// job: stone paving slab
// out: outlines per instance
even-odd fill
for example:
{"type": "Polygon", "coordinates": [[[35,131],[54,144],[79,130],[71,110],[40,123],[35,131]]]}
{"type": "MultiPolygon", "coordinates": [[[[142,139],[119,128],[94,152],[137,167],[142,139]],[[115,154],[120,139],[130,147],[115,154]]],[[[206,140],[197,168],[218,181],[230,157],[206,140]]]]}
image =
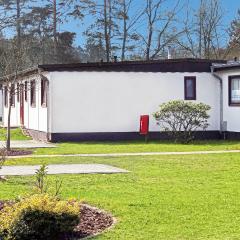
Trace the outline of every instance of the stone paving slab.
{"type": "MultiPolygon", "coordinates": [[[[39,142],[40,141],[30,140],[22,140],[16,141],[18,140],[14,140],[12,141],[11,142],[11,147],[14,148],[26,148],[24,149],[29,148],[52,148],[56,147],[56,145],[51,143],[39,142]]],[[[4,147],[6,146],[6,142],[4,141],[0,141],[0,147],[4,147]]]]}
{"type": "MultiPolygon", "coordinates": [[[[47,173],[51,175],[60,174],[105,174],[124,173],[128,173],[129,171],[108,165],[102,164],[57,164],[53,165],[48,165],[47,168],[47,173]]],[[[25,166],[3,166],[3,167],[0,171],[0,176],[23,176],[34,175],[36,171],[36,170],[40,168],[40,165],[34,165],[27,166],[29,165],[25,166]]]]}

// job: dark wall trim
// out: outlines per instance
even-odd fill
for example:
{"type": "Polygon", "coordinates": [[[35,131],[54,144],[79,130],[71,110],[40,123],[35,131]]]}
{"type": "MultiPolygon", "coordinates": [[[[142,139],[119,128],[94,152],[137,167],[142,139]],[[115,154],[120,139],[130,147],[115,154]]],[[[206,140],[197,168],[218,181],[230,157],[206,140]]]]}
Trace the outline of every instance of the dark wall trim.
{"type": "Polygon", "coordinates": [[[184,79],[184,96],[185,100],[196,100],[196,76],[185,76],[184,79]],[[193,81],[193,97],[188,97],[187,88],[187,81],[189,80],[193,81]]]}
{"type": "MultiPolygon", "coordinates": [[[[51,142],[65,142],[69,141],[71,142],[92,141],[116,141],[139,140],[143,140],[146,138],[137,132],[112,132],[110,133],[52,133],[51,136],[51,142]]],[[[221,137],[220,132],[218,131],[200,131],[196,133],[195,138],[201,140],[220,139],[221,137]]],[[[170,140],[169,134],[165,132],[150,132],[149,135],[149,139],[152,140],[170,140]]]]}
{"type": "Polygon", "coordinates": [[[92,71],[127,72],[211,72],[211,67],[213,63],[224,63],[227,61],[219,60],[193,59],[164,59],[166,60],[142,61],[135,61],[115,62],[105,63],[107,62],[91,63],[82,63],[62,64],[40,65],[39,64],[39,68],[45,71],[87,71],[91,72],[92,71]]]}
{"type": "MultiPolygon", "coordinates": [[[[145,137],[141,135],[137,132],[120,132],[98,133],[54,133],[48,134],[45,132],[29,129],[25,129],[28,135],[30,135],[33,139],[46,142],[48,141],[53,142],[85,142],[90,141],[88,142],[95,141],[118,141],[139,140],[143,140],[144,142],[145,137]]],[[[222,134],[218,131],[198,131],[195,135],[195,140],[219,140],[224,138],[231,140],[240,140],[240,132],[227,132],[224,134],[222,134]]],[[[167,132],[149,132],[149,140],[171,140],[167,132]]]]}
{"type": "Polygon", "coordinates": [[[234,76],[229,76],[228,79],[228,98],[229,106],[234,107],[234,106],[236,107],[240,107],[240,103],[233,103],[232,100],[232,90],[231,92],[232,84],[232,80],[236,78],[240,78],[240,75],[232,75],[234,76]]]}
{"type": "Polygon", "coordinates": [[[232,140],[240,140],[240,132],[227,132],[226,134],[226,138],[232,140]]]}

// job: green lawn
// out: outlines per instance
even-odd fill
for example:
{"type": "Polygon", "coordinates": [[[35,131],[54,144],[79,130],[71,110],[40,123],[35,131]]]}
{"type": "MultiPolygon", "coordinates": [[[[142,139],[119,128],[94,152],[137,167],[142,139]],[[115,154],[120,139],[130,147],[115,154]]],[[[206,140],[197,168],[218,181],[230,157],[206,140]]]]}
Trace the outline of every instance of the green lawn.
{"type": "MultiPolygon", "coordinates": [[[[220,140],[212,141],[195,141],[190,144],[178,144],[171,141],[151,141],[147,144],[143,141],[131,141],[109,142],[90,142],[68,143],[60,143],[56,144],[58,148],[48,148],[38,149],[34,151],[34,154],[72,154],[105,153],[124,153],[147,152],[176,152],[199,151],[227,150],[240,150],[240,141],[224,141],[220,140]]],[[[32,138],[30,138],[22,134],[22,130],[20,128],[16,128],[11,130],[11,140],[28,140],[32,138]]],[[[5,140],[6,133],[6,129],[2,128],[0,130],[0,140],[5,140]]]]}
{"type": "MultiPolygon", "coordinates": [[[[14,140],[27,140],[31,139],[31,138],[24,135],[23,134],[21,129],[19,128],[14,128],[12,129],[11,130],[11,139],[14,140]]],[[[5,141],[6,139],[6,128],[0,128],[0,141],[5,141]]]]}
{"type": "MultiPolygon", "coordinates": [[[[88,158],[70,158],[28,159],[8,160],[6,164],[38,164],[44,161],[48,163],[103,163],[127,169],[132,172],[127,174],[99,175],[65,175],[48,177],[50,182],[57,178],[63,179],[64,183],[61,195],[65,198],[75,197],[112,212],[118,218],[118,223],[114,229],[94,239],[115,239],[130,240],[147,239],[201,240],[209,239],[213,240],[240,239],[240,230],[239,226],[240,218],[240,154],[234,154],[222,154],[167,156],[88,158]]],[[[33,177],[11,177],[7,183],[0,183],[0,199],[9,199],[28,192],[33,181],[33,177]]]]}
{"type": "Polygon", "coordinates": [[[178,151],[176,152],[195,151],[200,151],[223,150],[240,150],[240,141],[218,141],[197,141],[187,145],[185,144],[178,144],[168,141],[156,141],[150,142],[146,145],[143,141],[119,142],[89,142],[83,143],[85,142],[79,143],[61,143],[57,144],[58,148],[46,149],[37,149],[34,154],[67,154],[90,153],[119,153],[150,152],[171,152],[178,151]]]}

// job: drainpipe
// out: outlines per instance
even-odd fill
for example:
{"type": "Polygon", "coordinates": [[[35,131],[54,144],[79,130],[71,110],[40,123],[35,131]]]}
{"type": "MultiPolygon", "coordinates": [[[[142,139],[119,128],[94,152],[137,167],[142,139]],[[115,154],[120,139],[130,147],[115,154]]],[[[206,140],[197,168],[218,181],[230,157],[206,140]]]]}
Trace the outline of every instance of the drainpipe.
{"type": "Polygon", "coordinates": [[[51,141],[50,126],[50,107],[51,109],[50,105],[50,101],[51,103],[50,98],[50,93],[49,95],[50,89],[50,82],[48,79],[47,84],[47,141],[49,142],[51,141]]]}
{"type": "Polygon", "coordinates": [[[212,76],[214,76],[218,81],[219,79],[220,87],[220,133],[224,132],[223,131],[223,79],[218,75],[214,72],[214,66],[211,67],[211,72],[212,76]]]}

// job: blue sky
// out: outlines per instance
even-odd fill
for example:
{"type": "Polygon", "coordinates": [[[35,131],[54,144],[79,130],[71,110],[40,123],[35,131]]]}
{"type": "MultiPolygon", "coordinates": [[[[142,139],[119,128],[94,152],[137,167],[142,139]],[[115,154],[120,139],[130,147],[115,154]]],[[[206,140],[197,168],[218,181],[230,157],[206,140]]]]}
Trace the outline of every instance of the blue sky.
{"type": "MultiPolygon", "coordinates": [[[[86,25],[89,25],[91,22],[91,18],[87,18],[86,20],[85,18],[85,24],[84,24],[77,20],[69,20],[69,22],[61,26],[60,29],[62,31],[66,30],[76,32],[77,34],[75,45],[81,45],[84,41],[84,37],[82,33],[84,30],[86,25]]],[[[222,2],[222,6],[224,14],[224,25],[228,25],[237,14],[238,9],[240,9],[240,0],[221,0],[222,2]]],[[[196,8],[201,0],[189,0],[190,4],[192,8],[196,8]]],[[[170,8],[171,6],[175,0],[167,0],[166,7],[168,4],[170,8]]],[[[139,0],[139,4],[143,4],[145,0],[139,0]]]]}

